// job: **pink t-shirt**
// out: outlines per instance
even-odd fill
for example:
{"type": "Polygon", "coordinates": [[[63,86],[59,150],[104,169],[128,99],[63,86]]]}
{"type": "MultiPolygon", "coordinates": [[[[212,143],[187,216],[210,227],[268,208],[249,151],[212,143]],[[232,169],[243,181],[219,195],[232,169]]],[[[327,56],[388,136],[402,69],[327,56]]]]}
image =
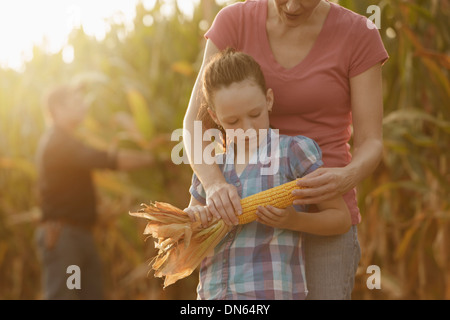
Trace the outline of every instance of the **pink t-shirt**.
{"type": "MultiPolygon", "coordinates": [[[[292,135],[303,135],[314,139],[322,149],[324,167],[344,167],[351,161],[349,141],[351,136],[351,107],[349,79],[367,70],[379,62],[384,63],[388,57],[378,30],[367,28],[367,18],[333,3],[319,35],[308,55],[297,65],[289,69],[282,67],[275,59],[271,50],[266,31],[266,24],[268,5],[267,0],[248,0],[225,7],[218,13],[211,28],[204,36],[209,39],[221,50],[227,47],[233,47],[250,55],[261,65],[268,87],[273,89],[275,98],[270,120],[272,126],[280,130],[281,134],[292,135]]],[[[354,189],[343,196],[351,212],[353,225],[359,223],[361,218],[354,189]]]]}

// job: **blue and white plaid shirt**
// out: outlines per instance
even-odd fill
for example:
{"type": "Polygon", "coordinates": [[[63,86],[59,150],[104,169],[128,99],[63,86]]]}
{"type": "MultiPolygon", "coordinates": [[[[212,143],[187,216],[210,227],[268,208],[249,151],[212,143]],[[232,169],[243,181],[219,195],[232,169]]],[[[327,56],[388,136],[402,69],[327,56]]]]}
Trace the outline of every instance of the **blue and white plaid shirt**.
{"type": "MultiPolygon", "coordinates": [[[[201,262],[199,284],[197,288],[198,299],[250,300],[255,299],[305,299],[307,291],[304,267],[304,256],[300,232],[270,227],[255,221],[247,224],[234,227],[212,252],[201,262]]],[[[276,170],[270,175],[263,175],[261,169],[270,165],[263,161],[251,161],[239,176],[236,172],[234,162],[234,148],[233,143],[227,146],[227,152],[217,155],[220,167],[227,182],[236,186],[239,195],[243,198],[301,177],[323,165],[319,146],[312,140],[303,136],[296,136],[274,135],[275,131],[269,129],[265,143],[261,144],[256,154],[263,155],[274,155],[273,151],[280,151],[277,158],[278,164],[276,170]],[[276,144],[273,137],[277,138],[276,144]]],[[[190,190],[193,197],[203,204],[207,204],[205,192],[197,176],[194,173],[190,190]]],[[[297,205],[296,210],[305,210],[297,205]]]]}

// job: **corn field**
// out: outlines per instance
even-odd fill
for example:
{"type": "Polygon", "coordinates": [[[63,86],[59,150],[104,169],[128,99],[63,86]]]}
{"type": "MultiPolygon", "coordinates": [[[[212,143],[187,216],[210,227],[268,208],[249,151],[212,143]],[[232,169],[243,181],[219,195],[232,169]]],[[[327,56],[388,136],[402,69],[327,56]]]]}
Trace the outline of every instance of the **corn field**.
{"type": "MultiPolygon", "coordinates": [[[[188,164],[176,165],[170,161],[171,150],[180,141],[170,141],[170,135],[176,129],[181,128],[184,115],[202,58],[204,42],[204,33],[221,7],[212,0],[203,0],[197,6],[192,18],[187,17],[178,9],[170,16],[161,14],[161,4],[159,0],[151,10],[137,4],[133,31],[123,25],[111,22],[111,29],[102,41],[89,36],[79,27],[72,31],[69,42],[74,51],[74,61],[66,64],[62,58],[63,53],[49,54],[37,45],[33,50],[33,57],[20,72],[0,67],[0,299],[41,299],[41,270],[33,238],[40,213],[36,189],[35,154],[38,140],[45,128],[42,106],[42,93],[51,85],[68,81],[88,83],[91,108],[80,134],[87,143],[105,150],[112,143],[120,147],[153,152],[159,159],[154,167],[126,173],[103,171],[94,173],[99,201],[100,220],[95,235],[103,262],[107,299],[196,299],[197,273],[163,290],[163,281],[149,273],[149,259],[156,254],[152,240],[146,241],[142,233],[146,223],[127,214],[152,200],[167,202],[181,208],[187,207],[192,170],[188,164]]],[[[450,47],[450,4],[448,0],[415,0],[392,1],[340,0],[339,4],[368,17],[367,8],[376,4],[380,9],[380,32],[390,58],[383,68],[384,94],[384,152],[382,161],[376,171],[358,186],[358,198],[362,219],[358,231],[362,254],[353,294],[353,299],[450,299],[450,47]],[[366,282],[370,275],[367,271],[371,265],[379,266],[381,273],[381,289],[369,289],[366,282]]]]}

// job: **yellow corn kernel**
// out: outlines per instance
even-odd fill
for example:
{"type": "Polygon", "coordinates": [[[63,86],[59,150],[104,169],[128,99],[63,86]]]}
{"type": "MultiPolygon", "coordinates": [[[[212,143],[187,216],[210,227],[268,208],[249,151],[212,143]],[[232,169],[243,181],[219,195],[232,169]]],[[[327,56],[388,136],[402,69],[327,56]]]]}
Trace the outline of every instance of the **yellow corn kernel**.
{"type": "Polygon", "coordinates": [[[257,216],[256,215],[257,207],[270,205],[274,207],[283,209],[291,205],[296,198],[292,195],[292,191],[296,189],[300,189],[300,187],[296,185],[296,180],[289,182],[278,186],[255,194],[245,198],[241,199],[241,205],[243,211],[241,215],[238,215],[239,224],[244,224],[249,223],[256,220],[257,216]]]}

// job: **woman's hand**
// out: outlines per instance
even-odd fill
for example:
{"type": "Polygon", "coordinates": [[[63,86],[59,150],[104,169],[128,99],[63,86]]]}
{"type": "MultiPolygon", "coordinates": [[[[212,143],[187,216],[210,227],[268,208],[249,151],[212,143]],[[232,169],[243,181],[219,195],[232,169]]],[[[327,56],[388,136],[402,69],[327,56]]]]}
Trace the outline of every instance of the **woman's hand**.
{"type": "Polygon", "coordinates": [[[240,215],[242,213],[242,209],[240,201],[240,197],[237,190],[235,186],[224,182],[219,182],[209,186],[206,190],[206,205],[209,211],[218,219],[222,218],[227,225],[238,225],[238,220],[236,214],[240,215]]]}
{"type": "Polygon", "coordinates": [[[293,195],[299,198],[293,202],[294,205],[317,204],[344,194],[353,188],[356,184],[353,183],[354,179],[354,174],[349,170],[345,168],[320,168],[302,178],[297,180],[297,185],[306,188],[293,191],[293,195]]]}
{"type": "Polygon", "coordinates": [[[197,219],[200,219],[201,223],[204,228],[208,226],[209,222],[211,222],[213,217],[206,206],[198,205],[194,205],[182,210],[187,213],[193,223],[197,221],[197,219]]]}
{"type": "Polygon", "coordinates": [[[257,214],[257,221],[266,225],[276,228],[286,229],[290,229],[291,223],[293,220],[296,213],[295,209],[291,206],[285,209],[281,209],[270,206],[258,206],[256,214],[257,214]]]}

